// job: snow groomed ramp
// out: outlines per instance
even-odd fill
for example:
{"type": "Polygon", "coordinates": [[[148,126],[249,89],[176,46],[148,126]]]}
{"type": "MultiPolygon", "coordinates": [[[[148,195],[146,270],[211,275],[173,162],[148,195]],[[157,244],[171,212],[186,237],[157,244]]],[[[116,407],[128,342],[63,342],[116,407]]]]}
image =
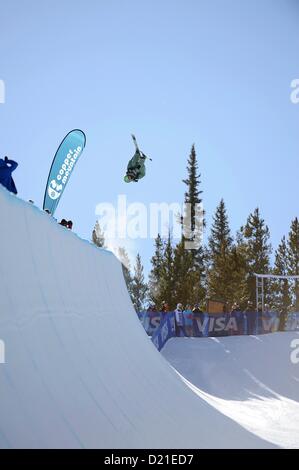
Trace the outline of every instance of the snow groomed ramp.
{"type": "Polygon", "coordinates": [[[0,339],[5,343],[5,364],[0,364],[0,448],[235,448],[250,448],[273,447],[272,443],[259,437],[225,415],[197,393],[184,381],[155,348],[141,326],[129,299],[119,262],[112,254],[85,241],[61,226],[48,215],[30,204],[22,201],[0,187],[0,209],[1,219],[0,242],[1,257],[0,272],[0,339]]]}
{"type": "Polygon", "coordinates": [[[191,383],[194,390],[198,395],[224,414],[241,424],[247,429],[265,439],[287,448],[299,448],[299,363],[293,363],[291,356],[294,349],[291,344],[299,344],[299,332],[285,332],[254,336],[247,336],[193,339],[181,338],[173,338],[167,343],[162,352],[167,359],[183,377],[191,383]]]}

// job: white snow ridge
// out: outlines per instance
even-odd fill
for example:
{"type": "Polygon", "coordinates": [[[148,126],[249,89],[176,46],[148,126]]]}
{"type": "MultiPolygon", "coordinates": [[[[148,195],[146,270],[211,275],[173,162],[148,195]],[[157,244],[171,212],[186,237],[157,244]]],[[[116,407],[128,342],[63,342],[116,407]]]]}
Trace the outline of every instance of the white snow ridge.
{"type": "Polygon", "coordinates": [[[97,248],[56,223],[51,217],[0,188],[1,227],[0,232],[0,338],[5,346],[5,363],[0,363],[0,448],[261,448],[299,446],[298,402],[299,398],[299,366],[290,361],[290,343],[298,334],[274,334],[256,338],[240,337],[217,339],[172,339],[165,348],[165,353],[184,377],[177,372],[155,348],[141,326],[129,299],[119,261],[109,252],[97,248]]]}

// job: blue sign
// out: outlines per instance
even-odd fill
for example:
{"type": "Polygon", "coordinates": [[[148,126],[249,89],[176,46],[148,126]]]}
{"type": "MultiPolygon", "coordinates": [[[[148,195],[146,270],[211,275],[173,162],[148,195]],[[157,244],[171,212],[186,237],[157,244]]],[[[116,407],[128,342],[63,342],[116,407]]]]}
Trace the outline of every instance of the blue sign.
{"type": "Polygon", "coordinates": [[[152,336],[155,330],[159,327],[161,320],[165,314],[162,312],[137,312],[139,319],[143,326],[149,336],[152,336]]]}
{"type": "Polygon", "coordinates": [[[154,333],[152,337],[152,341],[156,348],[160,351],[166,343],[170,338],[175,336],[175,318],[174,313],[168,313],[165,315],[163,315],[163,319],[162,319],[159,327],[154,333]]]}
{"type": "Polygon", "coordinates": [[[64,190],[72,172],[86,144],[86,137],[83,131],[79,130],[73,130],[66,136],[60,145],[53,160],[48,179],[44,198],[43,209],[48,211],[53,215],[57,207],[64,190]]]}
{"type": "MultiPolygon", "coordinates": [[[[237,335],[254,335],[272,333],[279,330],[280,320],[280,315],[276,312],[266,312],[262,313],[253,311],[254,312],[236,312],[219,315],[203,313],[195,313],[193,316],[192,337],[219,337],[237,335]]],[[[163,313],[163,312],[143,312],[138,314],[139,317],[148,334],[152,336],[152,341],[160,352],[166,343],[171,337],[178,336],[188,336],[185,326],[185,324],[180,328],[176,328],[175,316],[174,312],[163,313]]],[[[299,331],[299,313],[292,313],[287,316],[284,331],[299,331]]]]}

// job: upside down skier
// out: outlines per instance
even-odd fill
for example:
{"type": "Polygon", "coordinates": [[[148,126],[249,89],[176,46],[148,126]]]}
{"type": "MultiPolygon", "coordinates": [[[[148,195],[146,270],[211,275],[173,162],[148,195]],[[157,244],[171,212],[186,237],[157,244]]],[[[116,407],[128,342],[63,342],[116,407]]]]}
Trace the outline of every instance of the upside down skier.
{"type": "Polygon", "coordinates": [[[140,151],[135,137],[133,134],[132,136],[136,149],[135,153],[132,159],[128,163],[126,175],[125,174],[124,180],[126,183],[133,182],[137,182],[142,178],[145,176],[146,172],[145,163],[146,158],[150,159],[144,153],[140,151]]]}

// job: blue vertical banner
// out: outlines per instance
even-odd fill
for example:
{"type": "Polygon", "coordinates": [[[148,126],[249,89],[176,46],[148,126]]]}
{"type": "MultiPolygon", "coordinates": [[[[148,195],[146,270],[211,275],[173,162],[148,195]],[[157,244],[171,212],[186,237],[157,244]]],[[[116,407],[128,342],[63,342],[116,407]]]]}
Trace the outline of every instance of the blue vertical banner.
{"type": "Polygon", "coordinates": [[[43,209],[48,211],[53,215],[56,209],[73,170],[79,158],[83,151],[86,144],[86,137],[83,131],[76,129],[68,133],[66,137],[64,138],[57,151],[53,160],[48,179],[43,204],[43,209]]]}

